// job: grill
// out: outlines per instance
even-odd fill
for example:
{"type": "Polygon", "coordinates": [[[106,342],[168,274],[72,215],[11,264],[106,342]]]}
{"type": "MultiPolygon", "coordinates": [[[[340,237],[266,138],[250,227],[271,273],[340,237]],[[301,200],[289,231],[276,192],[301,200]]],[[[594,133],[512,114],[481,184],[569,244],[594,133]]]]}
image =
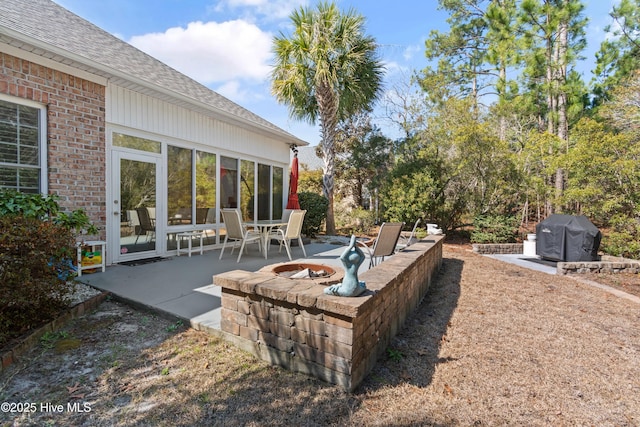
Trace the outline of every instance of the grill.
{"type": "Polygon", "coordinates": [[[600,231],[591,222],[586,216],[577,216],[554,214],[545,219],[536,226],[536,254],[542,258],[556,261],[567,262],[590,261],[598,260],[598,251],[602,236],[600,231]]]}

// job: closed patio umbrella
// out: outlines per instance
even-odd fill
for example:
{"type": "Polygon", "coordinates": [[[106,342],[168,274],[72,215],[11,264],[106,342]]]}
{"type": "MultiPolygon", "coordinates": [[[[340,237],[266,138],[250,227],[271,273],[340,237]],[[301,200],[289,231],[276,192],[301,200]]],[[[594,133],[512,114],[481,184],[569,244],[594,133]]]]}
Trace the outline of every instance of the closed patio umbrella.
{"type": "Polygon", "coordinates": [[[288,200],[287,204],[286,209],[300,209],[297,191],[298,183],[298,178],[299,174],[298,165],[297,150],[294,150],[294,156],[292,162],[290,174],[289,191],[288,200]]]}

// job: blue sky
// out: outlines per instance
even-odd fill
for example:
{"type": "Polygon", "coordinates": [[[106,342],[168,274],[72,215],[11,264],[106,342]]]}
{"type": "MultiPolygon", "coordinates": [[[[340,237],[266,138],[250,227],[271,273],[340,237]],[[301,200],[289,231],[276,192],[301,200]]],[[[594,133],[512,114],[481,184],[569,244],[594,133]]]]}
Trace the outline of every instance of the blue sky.
{"type": "MultiPolygon", "coordinates": [[[[272,63],[271,39],[281,31],[289,32],[289,15],[294,8],[315,3],[303,0],[53,0],[57,3],[164,62],[309,143],[315,145],[321,140],[317,127],[290,119],[286,107],[278,104],[270,94],[269,70],[272,63]]],[[[386,69],[385,87],[389,88],[405,79],[414,70],[424,68],[427,64],[424,54],[424,42],[431,30],[447,31],[446,14],[438,10],[438,0],[400,0],[379,2],[370,0],[336,0],[342,10],[353,8],[366,18],[366,32],[377,40],[386,69]]],[[[584,53],[587,58],[580,69],[589,81],[595,54],[605,36],[603,29],[609,22],[608,13],[617,0],[586,0],[586,13],[590,21],[588,29],[589,45],[584,53]]],[[[394,128],[381,122],[385,134],[394,137],[394,128]]]]}

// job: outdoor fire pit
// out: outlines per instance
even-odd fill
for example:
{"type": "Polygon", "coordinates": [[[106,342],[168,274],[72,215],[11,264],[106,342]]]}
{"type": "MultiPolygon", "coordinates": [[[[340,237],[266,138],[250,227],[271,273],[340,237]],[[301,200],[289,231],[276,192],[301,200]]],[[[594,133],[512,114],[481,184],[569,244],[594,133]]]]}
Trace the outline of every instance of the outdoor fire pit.
{"type": "Polygon", "coordinates": [[[293,280],[304,280],[311,281],[315,284],[327,286],[333,284],[340,283],[344,277],[344,272],[342,269],[322,264],[302,263],[280,263],[263,267],[259,272],[265,272],[293,280]]]}

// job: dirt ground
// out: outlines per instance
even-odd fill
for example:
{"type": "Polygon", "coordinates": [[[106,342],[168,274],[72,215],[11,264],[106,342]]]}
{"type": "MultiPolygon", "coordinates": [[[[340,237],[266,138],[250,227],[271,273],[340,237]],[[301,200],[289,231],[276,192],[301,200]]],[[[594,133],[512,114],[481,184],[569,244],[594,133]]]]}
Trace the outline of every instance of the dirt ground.
{"type": "MultiPolygon", "coordinates": [[[[472,425],[581,426],[640,426],[640,305],[571,278],[547,275],[474,254],[465,246],[445,245],[443,266],[426,297],[365,381],[354,393],[346,393],[338,387],[271,366],[206,333],[191,330],[175,320],[168,320],[107,300],[96,311],[70,323],[65,329],[45,337],[23,360],[0,374],[0,426],[381,426],[468,426],[472,425]]],[[[611,279],[624,289],[638,289],[619,276],[611,279]]]]}
{"type": "Polygon", "coordinates": [[[590,274],[583,274],[575,275],[574,277],[580,278],[597,282],[617,289],[630,294],[640,297],[640,274],[616,273],[592,273],[590,274]]]}

